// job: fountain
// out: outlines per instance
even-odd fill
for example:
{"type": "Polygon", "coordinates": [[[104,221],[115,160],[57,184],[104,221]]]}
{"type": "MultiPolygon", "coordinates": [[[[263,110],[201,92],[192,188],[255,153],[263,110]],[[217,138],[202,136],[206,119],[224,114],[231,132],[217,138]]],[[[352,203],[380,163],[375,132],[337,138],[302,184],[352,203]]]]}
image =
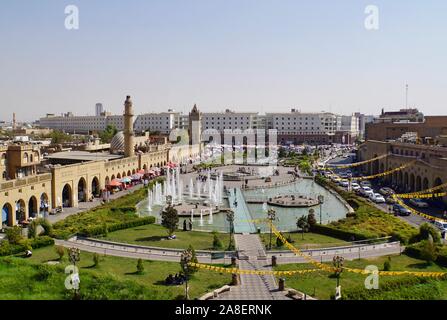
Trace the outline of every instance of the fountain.
{"type": "Polygon", "coordinates": [[[149,188],[148,191],[148,204],[147,206],[148,212],[152,212],[152,192],[149,188]]]}
{"type": "Polygon", "coordinates": [[[202,228],[204,224],[203,217],[203,209],[201,209],[200,212],[200,219],[199,224],[202,228]]]}
{"type": "Polygon", "coordinates": [[[194,209],[191,209],[191,222],[194,222],[194,209]]]}
{"type": "Polygon", "coordinates": [[[210,208],[209,211],[209,215],[208,224],[213,224],[213,215],[212,208],[210,208]]]}

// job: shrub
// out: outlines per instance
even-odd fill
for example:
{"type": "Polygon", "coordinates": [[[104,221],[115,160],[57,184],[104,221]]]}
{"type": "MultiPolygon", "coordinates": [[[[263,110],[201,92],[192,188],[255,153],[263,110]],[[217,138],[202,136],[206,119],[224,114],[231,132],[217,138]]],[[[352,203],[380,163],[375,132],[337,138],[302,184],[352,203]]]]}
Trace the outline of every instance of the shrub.
{"type": "Polygon", "coordinates": [[[52,224],[51,224],[49,220],[41,218],[37,220],[37,222],[43,229],[42,236],[49,236],[52,234],[53,230],[52,224]]]}
{"type": "Polygon", "coordinates": [[[54,239],[48,236],[40,236],[30,242],[32,248],[35,249],[36,249],[48,246],[54,245],[54,239]]]}
{"type": "Polygon", "coordinates": [[[423,240],[427,240],[431,237],[435,243],[440,243],[441,240],[440,233],[436,227],[427,223],[423,223],[419,228],[419,233],[413,237],[410,241],[411,242],[418,242],[423,240]]]}
{"type": "Polygon", "coordinates": [[[99,263],[100,258],[98,253],[94,253],[93,256],[93,266],[96,267],[100,264],[99,263]]]}
{"type": "Polygon", "coordinates": [[[35,280],[38,281],[46,281],[50,276],[52,272],[48,265],[42,264],[41,264],[37,266],[37,272],[35,276],[35,280]]]}
{"type": "Polygon", "coordinates": [[[429,265],[437,259],[437,249],[434,243],[430,240],[423,240],[424,241],[421,241],[422,248],[421,246],[420,258],[427,262],[429,265]]]}
{"type": "Polygon", "coordinates": [[[215,250],[219,250],[223,248],[223,246],[222,242],[218,236],[217,232],[214,232],[213,239],[213,249],[215,250]]]}
{"type": "Polygon", "coordinates": [[[387,261],[384,262],[384,265],[383,270],[386,271],[391,271],[391,258],[389,257],[387,261]]]}
{"type": "Polygon", "coordinates": [[[33,239],[37,237],[37,230],[38,224],[36,220],[33,220],[28,226],[28,237],[29,239],[33,239]]]}
{"type": "MultiPolygon", "coordinates": [[[[276,239],[276,246],[279,248],[283,247],[284,245],[283,241],[278,237],[276,239]]],[[[282,236],[282,233],[281,234],[282,236]]]]}
{"type": "Polygon", "coordinates": [[[144,272],[144,266],[143,261],[140,257],[140,259],[138,259],[137,266],[137,273],[139,274],[143,274],[144,272]]]}
{"type": "Polygon", "coordinates": [[[55,246],[54,248],[56,253],[59,257],[59,260],[62,260],[63,256],[64,258],[65,252],[65,248],[61,246],[55,246]]]}
{"type": "Polygon", "coordinates": [[[179,222],[179,218],[177,210],[173,207],[172,206],[168,206],[162,213],[161,215],[162,219],[162,223],[161,221],[162,226],[166,228],[169,235],[170,236],[172,236],[175,231],[178,227],[179,222]]]}
{"type": "Polygon", "coordinates": [[[22,239],[23,239],[22,232],[22,228],[18,226],[16,226],[6,229],[6,237],[8,240],[10,244],[19,244],[22,239]]]}

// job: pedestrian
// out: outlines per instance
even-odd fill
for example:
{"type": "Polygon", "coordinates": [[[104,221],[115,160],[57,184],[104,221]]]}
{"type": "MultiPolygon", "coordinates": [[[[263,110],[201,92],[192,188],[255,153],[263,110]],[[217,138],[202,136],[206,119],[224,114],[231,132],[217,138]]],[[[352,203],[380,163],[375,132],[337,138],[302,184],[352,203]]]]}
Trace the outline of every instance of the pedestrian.
{"type": "Polygon", "coordinates": [[[183,222],[183,231],[187,231],[187,223],[185,219],[183,222]]]}
{"type": "Polygon", "coordinates": [[[193,227],[193,225],[191,219],[189,221],[189,230],[192,231],[193,227]]]}

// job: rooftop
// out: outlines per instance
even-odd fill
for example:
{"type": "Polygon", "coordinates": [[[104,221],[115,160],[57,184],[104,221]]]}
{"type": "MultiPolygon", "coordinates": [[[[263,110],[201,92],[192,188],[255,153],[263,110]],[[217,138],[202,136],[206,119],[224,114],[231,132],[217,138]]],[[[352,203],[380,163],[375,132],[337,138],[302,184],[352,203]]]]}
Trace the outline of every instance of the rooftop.
{"type": "Polygon", "coordinates": [[[46,157],[51,160],[70,160],[87,162],[88,161],[110,161],[124,157],[121,155],[115,155],[107,153],[94,153],[83,151],[67,151],[65,152],[59,152],[50,155],[46,157]]]}

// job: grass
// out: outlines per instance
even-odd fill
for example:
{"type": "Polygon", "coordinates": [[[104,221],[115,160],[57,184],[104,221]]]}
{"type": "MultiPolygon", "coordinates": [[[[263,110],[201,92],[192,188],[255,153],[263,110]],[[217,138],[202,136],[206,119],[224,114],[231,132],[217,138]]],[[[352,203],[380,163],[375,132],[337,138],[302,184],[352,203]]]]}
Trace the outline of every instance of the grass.
{"type": "MultiPolygon", "coordinates": [[[[285,276],[286,282],[286,287],[290,287],[320,299],[328,300],[335,293],[336,279],[330,274],[320,271],[312,273],[293,276],[285,276]]],[[[405,270],[412,271],[440,271],[447,272],[447,268],[441,267],[435,264],[427,265],[424,261],[412,258],[405,255],[397,255],[391,256],[391,271],[401,271],[405,270]]],[[[343,272],[340,281],[342,287],[342,291],[349,291],[354,289],[367,291],[364,287],[364,283],[366,276],[347,272],[343,272]]],[[[389,258],[384,256],[375,258],[350,261],[345,261],[345,267],[364,269],[367,265],[373,265],[377,266],[379,270],[383,270],[384,263],[389,258]]],[[[312,269],[315,267],[308,264],[286,264],[284,265],[278,265],[275,270],[282,270],[312,269]]],[[[384,284],[404,278],[401,276],[381,276],[379,279],[379,287],[384,284]]],[[[441,296],[447,299],[447,280],[442,281],[436,281],[440,288],[441,296]]]]}
{"type": "MultiPolygon", "coordinates": [[[[133,228],[126,229],[108,233],[108,235],[102,239],[111,241],[157,247],[185,249],[192,245],[195,250],[212,250],[213,240],[213,234],[208,232],[188,231],[177,230],[175,234],[177,238],[173,240],[167,240],[167,233],[165,228],[159,225],[151,224],[133,228]]],[[[222,250],[227,249],[229,242],[229,234],[217,234],[223,245],[222,250]]]]}
{"type": "MultiPolygon", "coordinates": [[[[303,241],[301,232],[292,232],[288,233],[282,233],[287,239],[291,238],[293,242],[291,243],[296,247],[302,249],[322,248],[326,247],[339,246],[348,244],[350,243],[336,238],[324,235],[310,232],[304,234],[304,239],[303,241]]],[[[269,245],[269,233],[265,233],[260,235],[262,241],[266,247],[269,245]]],[[[274,234],[272,236],[272,250],[286,250],[286,247],[276,247],[276,238],[274,234]]]]}
{"type": "MultiPolygon", "coordinates": [[[[99,266],[94,267],[93,262],[93,254],[86,252],[81,252],[81,259],[78,264],[81,283],[80,291],[83,298],[88,299],[139,299],[168,300],[175,299],[184,294],[184,286],[164,286],[163,281],[170,274],[180,273],[180,263],[171,262],[143,261],[145,272],[137,275],[137,260],[133,259],[107,256],[100,256],[99,266]]],[[[38,300],[71,299],[71,292],[65,289],[64,283],[67,276],[63,270],[68,263],[66,254],[58,265],[50,266],[45,263],[52,261],[57,261],[58,257],[53,246],[34,250],[32,257],[28,259],[17,257],[0,258],[0,299],[27,299],[38,300]],[[40,279],[41,269],[44,265],[51,272],[47,279],[40,279]]],[[[231,282],[231,275],[199,270],[192,278],[190,282],[190,298],[197,298],[206,293],[231,282]]]]}

